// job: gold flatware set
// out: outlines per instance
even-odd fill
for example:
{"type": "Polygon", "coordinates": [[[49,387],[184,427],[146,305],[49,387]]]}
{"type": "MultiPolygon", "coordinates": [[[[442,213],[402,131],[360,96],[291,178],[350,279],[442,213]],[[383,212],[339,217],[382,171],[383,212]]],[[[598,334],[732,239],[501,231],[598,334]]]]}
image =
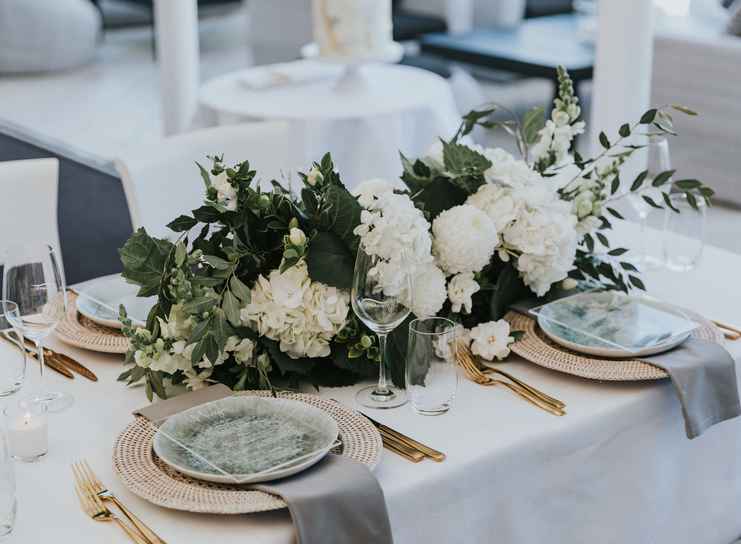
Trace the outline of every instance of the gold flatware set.
{"type": "Polygon", "coordinates": [[[82,461],[72,464],[72,470],[75,481],[75,488],[83,511],[91,518],[96,521],[116,523],[130,538],[134,542],[138,544],[167,544],[161,538],[127,508],[102,484],[86,461],[82,461]],[[106,506],[105,502],[111,502],[125,517],[128,523],[115,514],[106,506]]]}
{"type": "MultiPolygon", "coordinates": [[[[78,374],[86,378],[91,381],[98,381],[97,375],[89,369],[73,358],[67,355],[48,348],[44,348],[44,357],[45,365],[52,370],[70,379],[74,379],[74,375],[78,374]]],[[[20,346],[17,341],[8,334],[7,331],[0,331],[0,337],[9,342],[20,349],[25,349],[27,355],[35,359],[38,359],[36,348],[32,341],[23,337],[23,346],[20,346]]]]}
{"type": "Polygon", "coordinates": [[[741,329],[735,327],[718,321],[713,320],[713,324],[720,329],[726,339],[733,341],[741,339],[741,329]]]}
{"type": "Polygon", "coordinates": [[[516,378],[510,374],[499,369],[480,364],[468,347],[459,343],[457,354],[458,362],[470,380],[481,385],[490,386],[502,385],[535,406],[556,416],[564,416],[566,406],[563,402],[516,378]],[[489,374],[495,374],[505,377],[508,381],[494,378],[489,374]]]}

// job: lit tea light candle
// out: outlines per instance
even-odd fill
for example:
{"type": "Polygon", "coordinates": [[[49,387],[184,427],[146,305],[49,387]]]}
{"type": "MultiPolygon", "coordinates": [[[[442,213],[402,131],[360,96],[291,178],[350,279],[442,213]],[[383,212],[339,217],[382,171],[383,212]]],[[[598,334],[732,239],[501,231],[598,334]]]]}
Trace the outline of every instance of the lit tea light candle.
{"type": "Polygon", "coordinates": [[[14,411],[8,422],[8,436],[11,455],[16,459],[27,462],[35,461],[47,453],[48,449],[48,424],[46,414],[37,412],[28,406],[20,405],[18,409],[14,411]]]}

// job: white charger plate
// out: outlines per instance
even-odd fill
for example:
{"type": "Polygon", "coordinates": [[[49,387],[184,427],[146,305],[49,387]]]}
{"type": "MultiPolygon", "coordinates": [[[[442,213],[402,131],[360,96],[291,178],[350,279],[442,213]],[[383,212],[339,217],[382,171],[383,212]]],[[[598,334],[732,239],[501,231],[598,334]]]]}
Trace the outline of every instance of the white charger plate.
{"type": "Polygon", "coordinates": [[[171,417],[160,426],[153,439],[153,449],[162,461],[179,472],[196,479],[223,484],[248,484],[274,480],[296,474],[319,462],[335,444],[338,434],[338,422],[322,410],[301,401],[277,398],[234,396],[194,407],[171,417]]]}
{"type": "Polygon", "coordinates": [[[87,282],[82,288],[78,289],[79,296],[76,301],[78,312],[95,323],[114,329],[120,329],[122,325],[118,319],[118,311],[119,305],[123,305],[126,309],[129,316],[136,325],[145,323],[149,311],[156,302],[156,297],[137,298],[138,286],[127,283],[120,275],[116,274],[87,282]]]}

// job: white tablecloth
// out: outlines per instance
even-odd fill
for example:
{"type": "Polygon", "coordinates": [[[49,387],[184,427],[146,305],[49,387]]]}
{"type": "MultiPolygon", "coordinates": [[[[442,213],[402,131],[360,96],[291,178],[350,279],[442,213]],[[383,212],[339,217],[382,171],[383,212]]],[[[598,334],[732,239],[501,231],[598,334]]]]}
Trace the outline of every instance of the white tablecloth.
{"type": "Polygon", "coordinates": [[[394,65],[367,65],[360,68],[363,83],[351,89],[336,89],[336,83],[342,68],[308,61],[281,64],[278,69],[284,73],[291,73],[291,68],[304,75],[308,68],[331,76],[317,81],[296,83],[256,91],[244,85],[243,79],[256,70],[264,72],[268,67],[263,66],[229,74],[206,83],[201,91],[201,104],[213,113],[213,123],[227,124],[249,120],[290,120],[305,143],[304,152],[307,162],[318,161],[325,152],[330,151],[346,184],[351,187],[366,179],[374,177],[398,178],[401,172],[399,150],[412,157],[422,154],[439,137],[449,138],[453,135],[460,121],[449,84],[442,78],[431,72],[411,67],[394,65]]]}
{"type": "MultiPolygon", "coordinates": [[[[686,440],[679,405],[669,383],[622,384],[593,382],[551,372],[523,361],[507,362],[506,369],[568,403],[568,415],[560,419],[536,409],[503,389],[481,387],[463,380],[452,412],[438,417],[415,416],[408,406],[373,416],[447,453],[448,459],[440,465],[429,461],[414,465],[386,452],[376,472],[385,493],[397,544],[412,543],[615,543],[726,544],[741,535],[741,419],[722,423],[695,440],[686,440]]],[[[16,531],[9,542],[26,544],[46,542],[88,544],[128,542],[115,527],[87,520],[80,511],[73,493],[69,462],[86,457],[114,491],[170,543],[283,544],[293,541],[287,512],[237,516],[198,515],[161,509],[130,494],[115,477],[111,465],[111,448],[116,436],[130,419],[130,411],[146,402],[142,390],[128,390],[114,380],[121,369],[119,357],[92,354],[56,344],[96,370],[102,380],[95,385],[79,378],[71,383],[50,373],[48,387],[68,389],[78,399],[71,411],[51,417],[51,448],[48,457],[36,465],[17,464],[19,509],[16,531]]],[[[708,247],[702,267],[691,273],[652,272],[644,276],[653,294],[722,321],[740,324],[741,292],[737,285],[741,256],[708,247]]],[[[353,389],[323,390],[321,395],[351,402],[353,389]]],[[[737,360],[741,357],[741,341],[727,346],[737,360]]]]}

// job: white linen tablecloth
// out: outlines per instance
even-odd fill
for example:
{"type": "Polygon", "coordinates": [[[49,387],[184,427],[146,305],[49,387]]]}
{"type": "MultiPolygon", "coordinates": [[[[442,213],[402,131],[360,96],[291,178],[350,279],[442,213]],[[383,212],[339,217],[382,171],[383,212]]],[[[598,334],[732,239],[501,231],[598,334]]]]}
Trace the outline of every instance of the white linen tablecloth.
{"type": "MultiPolygon", "coordinates": [[[[598,383],[552,372],[523,361],[511,361],[504,368],[568,403],[568,415],[560,418],[541,412],[502,388],[485,388],[463,380],[451,413],[437,417],[414,416],[410,407],[376,413],[372,416],[447,453],[448,459],[440,464],[429,461],[414,465],[387,451],[376,471],[387,500],[396,543],[539,543],[726,544],[741,535],[741,419],[722,423],[691,442],[685,437],[679,404],[669,382],[632,384],[598,383]]],[[[110,452],[116,436],[131,418],[130,411],[146,403],[142,389],[130,390],[114,380],[121,369],[119,357],[84,352],[55,342],[55,346],[87,363],[102,378],[96,385],[78,377],[73,383],[49,373],[47,387],[70,391],[78,400],[72,410],[50,417],[50,454],[38,464],[17,464],[19,509],[16,530],[9,542],[28,543],[52,542],[84,544],[128,542],[116,527],[88,520],[79,509],[73,490],[69,462],[83,457],[89,460],[104,481],[169,543],[286,544],[294,540],[287,511],[241,516],[197,515],[155,507],[129,493],[113,475],[110,452]]],[[[740,324],[741,293],[737,285],[741,257],[709,246],[701,268],[689,273],[652,272],[644,276],[652,294],[729,323],[740,324]]],[[[321,395],[350,403],[354,388],[322,389],[321,395]]],[[[727,345],[737,362],[741,356],[741,341],[727,345]]],[[[30,370],[35,381],[37,369],[33,361],[30,370]]]]}
{"type": "Polygon", "coordinates": [[[224,75],[206,83],[201,90],[201,104],[212,113],[213,124],[228,124],[254,120],[288,120],[303,140],[307,164],[320,159],[325,152],[330,151],[346,185],[352,187],[372,177],[398,178],[401,173],[400,150],[411,158],[423,154],[436,139],[452,137],[461,121],[449,83],[432,72],[408,66],[371,64],[359,67],[363,82],[352,88],[335,89],[342,68],[312,61],[296,61],[278,65],[257,67],[224,75]],[[289,75],[295,74],[295,82],[258,90],[250,88],[245,82],[250,76],[272,70],[289,75]],[[312,69],[326,77],[306,82],[306,73],[312,69]]]}

